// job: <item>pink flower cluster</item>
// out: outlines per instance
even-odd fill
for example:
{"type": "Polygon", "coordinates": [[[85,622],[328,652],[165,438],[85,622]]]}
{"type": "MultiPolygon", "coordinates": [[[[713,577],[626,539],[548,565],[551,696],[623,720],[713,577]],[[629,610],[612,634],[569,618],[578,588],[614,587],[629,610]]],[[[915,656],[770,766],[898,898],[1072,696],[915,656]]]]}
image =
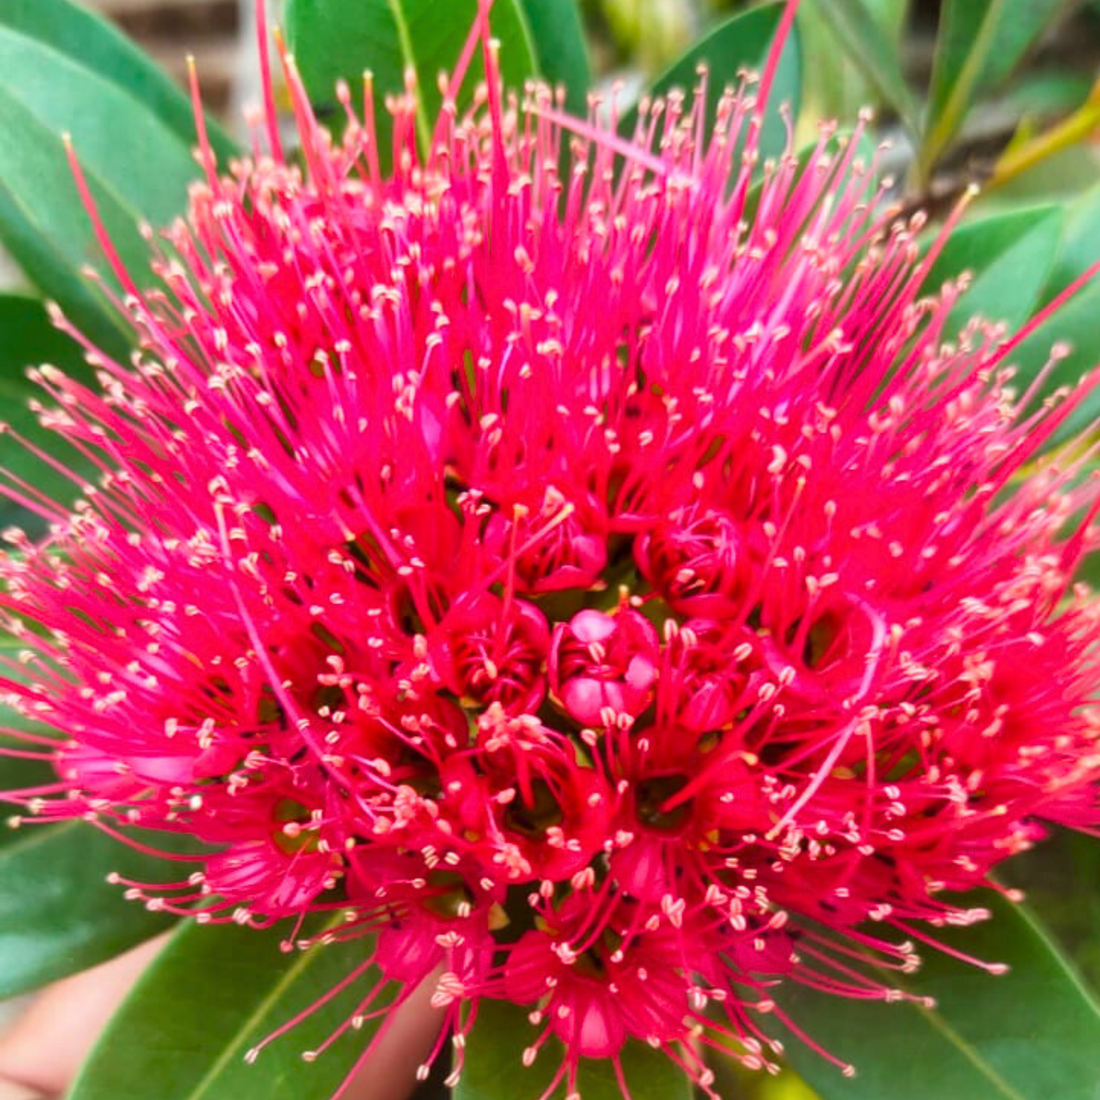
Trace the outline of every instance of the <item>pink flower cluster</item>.
{"type": "MultiPolygon", "coordinates": [[[[277,133],[221,176],[205,143],[187,220],[168,229],[155,266],[162,288],[143,292],[115,265],[140,350],[125,364],[87,347],[102,387],[89,389],[45,366],[39,375],[56,406],[47,419],[103,471],[72,516],[10,476],[6,492],[51,523],[40,545],[10,531],[0,608],[27,648],[0,683],[18,709],[62,734],[57,789],[16,793],[40,819],[82,815],[107,830],[136,826],[194,835],[209,847],[177,884],[126,884],[153,908],[259,925],[316,911],[333,914],[326,940],[377,932],[373,960],[407,991],[428,979],[458,1036],[475,1025],[479,998],[509,999],[531,1014],[531,1059],[548,1039],[563,1042],[555,1081],[572,1089],[581,1057],[618,1058],[628,1038],[663,1048],[713,1097],[706,1047],[732,1048],[748,1066],[773,1066],[785,982],[866,998],[895,998],[889,971],[909,971],[935,926],[980,918],[950,900],[1043,835],[1045,821],[1095,827],[1098,813],[1097,607],[1072,580],[1096,540],[1096,491],[1079,466],[1034,460],[1075,406],[1073,394],[1032,412],[1005,369],[1019,340],[979,321],[947,341],[944,327],[962,286],[922,290],[940,243],[919,259],[916,222],[896,222],[852,140],[760,165],[756,139],[778,46],[761,83],[726,93],[707,133],[700,95],[652,106],[629,143],[594,122],[564,120],[545,88],[506,103],[491,78],[468,115],[444,106],[427,156],[418,151],[414,94],[394,102],[394,171],[380,172],[371,105],[336,144],[315,124],[291,63],[288,72],[306,171],[282,156],[277,133]],[[874,955],[882,978],[851,965],[854,952],[874,955]]],[[[355,1018],[378,1011],[367,987],[355,1018]]]]}

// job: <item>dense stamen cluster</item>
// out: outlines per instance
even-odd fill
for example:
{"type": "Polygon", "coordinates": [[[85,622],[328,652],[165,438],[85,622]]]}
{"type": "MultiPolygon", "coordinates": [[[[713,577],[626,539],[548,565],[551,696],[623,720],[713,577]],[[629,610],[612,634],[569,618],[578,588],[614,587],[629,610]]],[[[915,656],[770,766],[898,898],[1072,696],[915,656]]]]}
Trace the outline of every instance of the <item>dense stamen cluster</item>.
{"type": "MultiPolygon", "coordinates": [[[[53,525],[40,545],[12,531],[0,607],[27,649],[3,683],[14,705],[66,737],[56,756],[64,798],[19,793],[34,814],[194,834],[210,847],[178,885],[127,884],[153,907],[256,925],[329,909],[347,916],[326,939],[379,932],[372,958],[407,991],[428,978],[459,1035],[477,998],[507,998],[531,1012],[534,1056],[549,1038],[565,1041],[558,1081],[574,1079],[579,1057],[617,1057],[629,1036],[664,1048],[713,1096],[703,1057],[710,1043],[769,1068],[778,1049],[768,1025],[787,980],[854,997],[894,998],[887,972],[912,970],[925,927],[980,918],[950,901],[1055,823],[1097,823],[1097,609],[1071,579],[1097,538],[1078,466],[1028,465],[1075,405],[1072,396],[1030,414],[1003,369],[1017,341],[981,322],[944,341],[958,285],[925,298],[914,224],[893,222],[856,147],[825,134],[810,159],[757,164],[760,98],[751,84],[725,95],[704,138],[703,97],[653,106],[630,144],[595,124],[563,121],[546,89],[530,88],[525,106],[502,103],[492,75],[469,114],[445,106],[428,157],[419,156],[414,98],[397,101],[393,174],[380,173],[370,108],[334,145],[312,119],[292,65],[287,66],[307,170],[270,148],[218,175],[206,145],[187,220],[165,232],[158,291],[140,292],[117,270],[141,351],[126,365],[87,347],[103,387],[93,390],[43,367],[54,424],[103,470],[71,517],[10,477],[7,491],[53,525]],[[853,964],[874,958],[882,979],[853,964]]],[[[353,1020],[378,1011],[369,989],[353,1020]]]]}

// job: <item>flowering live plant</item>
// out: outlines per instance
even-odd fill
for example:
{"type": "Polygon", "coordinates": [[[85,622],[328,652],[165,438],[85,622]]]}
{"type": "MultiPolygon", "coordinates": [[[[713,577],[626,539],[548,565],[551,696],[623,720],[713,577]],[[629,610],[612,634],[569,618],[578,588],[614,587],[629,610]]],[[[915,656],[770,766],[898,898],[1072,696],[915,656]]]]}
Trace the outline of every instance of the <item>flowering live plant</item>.
{"type": "Polygon", "coordinates": [[[42,539],[9,529],[0,606],[13,646],[0,682],[15,713],[13,758],[49,757],[53,775],[8,792],[29,832],[72,818],[158,858],[151,873],[110,875],[134,903],[201,923],[275,927],[286,951],[354,946],[358,958],[330,989],[253,1040],[246,1057],[263,1082],[263,1049],[343,993],[351,1003],[307,1060],[343,1043],[367,1065],[397,1005],[427,985],[440,1040],[453,1046],[452,1086],[492,1004],[506,1002],[528,1021],[521,1062],[552,1066],[527,1099],[585,1095],[583,1067],[603,1060],[623,1095],[649,1095],[629,1070],[636,1043],[658,1049],[704,1096],[718,1097],[713,1059],[777,1071],[787,1037],[850,1077],[860,1059],[819,1039],[788,996],[802,986],[845,1000],[936,1002],[906,983],[927,953],[945,952],[996,975],[1004,961],[946,943],[941,929],[987,919],[989,906],[957,895],[995,882],[992,871],[1060,825],[1093,830],[1100,822],[1097,628],[1100,606],[1074,578],[1100,538],[1090,436],[1064,438],[1057,462],[1042,454],[1096,390],[1096,373],[1037,402],[1064,349],[1023,386],[1012,375],[1016,351],[1092,279],[1089,271],[1015,333],[980,317],[952,327],[967,278],[928,286],[963,205],[921,250],[922,216],[899,216],[863,147],[864,120],[841,142],[827,126],[808,155],[760,156],[764,117],[798,4],[785,4],[761,72],[727,88],[709,116],[707,86],[642,105],[631,132],[621,134],[615,106],[575,119],[546,85],[505,88],[485,2],[430,118],[415,87],[360,114],[341,83],[342,137],[319,126],[292,56],[281,56],[300,152],[285,153],[265,54],[265,104],[249,157],[219,163],[197,102],[199,177],[183,219],[149,235],[151,281],[121,258],[76,144],[68,147],[73,180],[109,271],[100,286],[134,334],[131,360],[112,355],[55,308],[53,323],[84,349],[95,383],[41,366],[42,422],[95,468],[73,509],[11,473],[4,492],[46,527],[42,539]],[[485,79],[461,108],[467,73],[479,63],[485,79]]]}

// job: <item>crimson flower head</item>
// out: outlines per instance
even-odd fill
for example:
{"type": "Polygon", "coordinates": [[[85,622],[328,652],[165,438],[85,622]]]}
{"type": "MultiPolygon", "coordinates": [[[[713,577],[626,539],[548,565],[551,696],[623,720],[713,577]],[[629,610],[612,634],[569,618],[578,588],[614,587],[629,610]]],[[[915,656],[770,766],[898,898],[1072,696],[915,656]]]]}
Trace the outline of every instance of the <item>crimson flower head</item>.
{"type": "Polygon", "coordinates": [[[561,114],[547,88],[501,94],[484,5],[463,64],[481,40],[488,77],[466,114],[447,96],[426,155],[418,151],[415,97],[394,101],[393,173],[381,173],[371,104],[335,142],[315,122],[292,63],[285,59],[305,168],[283,156],[271,111],[251,157],[219,170],[204,140],[187,218],[167,229],[153,261],[158,290],[114,264],[139,351],[125,364],[86,344],[98,389],[42,367],[54,427],[102,469],[72,515],[9,475],[7,494],[49,522],[44,542],[7,532],[18,551],[1,564],[3,624],[26,645],[1,682],[12,705],[61,736],[23,735],[55,758],[60,789],[17,791],[31,819],[81,816],[109,831],[144,827],[196,837],[206,852],[178,886],[129,883],[131,893],[179,914],[256,924],[340,907],[350,915],[340,937],[376,932],[375,961],[406,994],[427,980],[461,1048],[482,999],[511,1001],[533,1021],[527,1058],[557,1058],[554,1083],[573,1093],[581,1058],[619,1059],[628,1040],[663,1048],[713,1098],[709,1045],[770,1068],[789,982],[857,997],[896,998],[885,972],[911,969],[931,926],[981,917],[951,901],[1057,824],[1099,825],[1098,609],[1074,573],[1097,543],[1095,483],[1038,456],[1096,378],[1040,408],[1010,383],[1015,336],[978,320],[945,338],[961,285],[922,290],[944,236],[921,257],[917,221],[897,221],[856,149],[825,132],[811,157],[758,162],[761,116],[793,5],[761,79],[725,92],[708,132],[703,92],[644,110],[633,138],[561,114]],[[881,983],[847,966],[854,943],[883,967],[881,983]]]}

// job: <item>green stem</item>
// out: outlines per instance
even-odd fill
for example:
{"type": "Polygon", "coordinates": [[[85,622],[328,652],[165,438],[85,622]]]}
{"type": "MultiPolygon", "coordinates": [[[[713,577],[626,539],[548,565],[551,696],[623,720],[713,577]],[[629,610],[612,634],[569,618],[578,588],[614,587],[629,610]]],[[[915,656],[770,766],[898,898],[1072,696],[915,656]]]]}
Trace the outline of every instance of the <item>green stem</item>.
{"type": "Polygon", "coordinates": [[[990,190],[1003,185],[1052,156],[1065,150],[1088,138],[1100,128],[1100,80],[1098,80],[1086,102],[1075,113],[1045,132],[1008,151],[1001,157],[984,189],[990,190]]]}

